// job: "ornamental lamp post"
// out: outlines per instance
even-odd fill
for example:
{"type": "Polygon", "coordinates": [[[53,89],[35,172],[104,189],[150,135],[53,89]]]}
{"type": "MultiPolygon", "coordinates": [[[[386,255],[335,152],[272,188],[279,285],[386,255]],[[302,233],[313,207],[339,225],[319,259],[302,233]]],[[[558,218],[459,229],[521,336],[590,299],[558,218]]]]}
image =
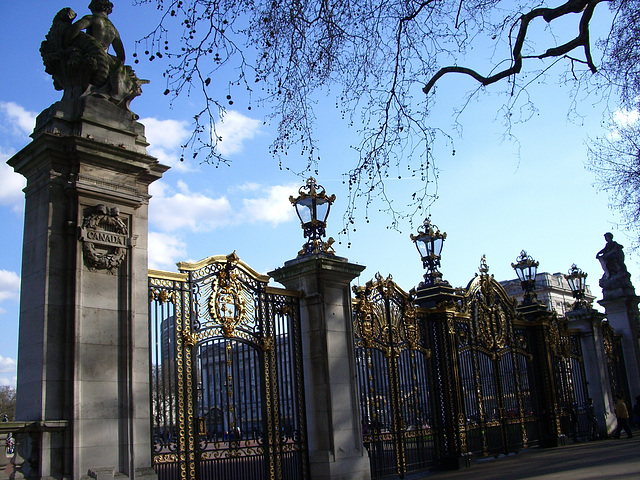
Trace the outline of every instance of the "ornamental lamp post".
{"type": "Polygon", "coordinates": [[[537,301],[537,296],[534,292],[535,288],[537,269],[539,262],[535,261],[525,250],[522,250],[519,257],[515,258],[517,263],[512,263],[511,265],[516,272],[521,284],[524,294],[522,305],[530,305],[537,301]]]}
{"type": "Polygon", "coordinates": [[[441,233],[438,227],[430,222],[430,217],[427,217],[422,225],[418,229],[418,235],[411,234],[409,238],[414,242],[423,262],[423,266],[427,271],[424,276],[424,282],[421,282],[420,288],[432,286],[442,283],[447,284],[447,282],[442,280],[442,274],[439,270],[442,250],[444,241],[447,235],[446,233],[441,233]]]}
{"type": "Polygon", "coordinates": [[[325,243],[321,238],[325,236],[326,222],[332,204],[336,199],[335,195],[327,196],[324,187],[318,185],[313,177],[309,177],[304,185],[299,189],[297,198],[290,196],[289,200],[295,208],[304,232],[304,237],[308,239],[297,256],[302,256],[317,253],[324,253],[333,254],[335,253],[331,245],[335,242],[331,236],[325,243]]]}
{"type": "Polygon", "coordinates": [[[584,272],[574,263],[564,277],[567,281],[574,297],[575,301],[572,310],[575,310],[585,308],[589,308],[589,303],[585,300],[586,284],[586,278],[588,274],[584,272]]]}

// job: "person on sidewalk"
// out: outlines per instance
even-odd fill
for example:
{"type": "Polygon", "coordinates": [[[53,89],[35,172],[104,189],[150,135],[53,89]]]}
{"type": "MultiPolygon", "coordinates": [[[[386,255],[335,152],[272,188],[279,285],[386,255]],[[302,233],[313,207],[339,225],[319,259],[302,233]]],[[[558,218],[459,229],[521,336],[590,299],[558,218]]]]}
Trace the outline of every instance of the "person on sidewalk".
{"type": "Polygon", "coordinates": [[[615,431],[614,437],[619,440],[621,431],[623,428],[627,434],[628,439],[633,437],[633,435],[629,423],[629,415],[627,407],[622,395],[618,394],[616,397],[615,412],[617,419],[617,427],[615,431]]]}

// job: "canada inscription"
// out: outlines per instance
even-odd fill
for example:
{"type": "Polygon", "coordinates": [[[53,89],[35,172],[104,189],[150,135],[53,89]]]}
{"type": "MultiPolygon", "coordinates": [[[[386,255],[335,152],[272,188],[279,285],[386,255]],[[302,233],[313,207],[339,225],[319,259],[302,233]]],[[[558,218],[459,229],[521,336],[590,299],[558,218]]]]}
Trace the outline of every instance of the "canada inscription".
{"type": "Polygon", "coordinates": [[[119,216],[119,211],[116,207],[108,209],[104,204],[97,205],[93,212],[85,217],[80,232],[80,239],[83,243],[83,252],[85,264],[91,271],[106,270],[114,275],[122,263],[131,244],[128,228],[119,216]]]}

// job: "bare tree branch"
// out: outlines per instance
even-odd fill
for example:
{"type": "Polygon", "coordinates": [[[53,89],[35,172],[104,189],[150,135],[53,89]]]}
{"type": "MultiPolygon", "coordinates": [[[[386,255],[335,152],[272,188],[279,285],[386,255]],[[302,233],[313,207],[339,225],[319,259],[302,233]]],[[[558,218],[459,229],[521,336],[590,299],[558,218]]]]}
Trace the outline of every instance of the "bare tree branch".
{"type": "Polygon", "coordinates": [[[499,0],[136,0],[156,3],[164,13],[157,28],[139,41],[138,49],[150,61],[166,61],[166,93],[173,102],[186,95],[195,107],[192,137],[183,147],[202,162],[231,163],[219,153],[222,140],[216,131],[221,117],[228,109],[259,108],[264,121],[277,127],[270,151],[281,167],[302,175],[322,169],[323,163],[316,135],[316,105],[334,102],[345,127],[356,129],[355,158],[343,171],[343,180],[349,186],[350,202],[344,215],[347,227],[355,222],[358,202],[364,203],[365,218],[373,202],[381,202],[380,209],[389,213],[392,227],[426,210],[437,195],[435,153],[442,145],[454,151],[452,135],[435,124],[430,111],[433,87],[447,73],[463,73],[478,82],[468,96],[461,94],[461,110],[454,109],[454,122],[462,122],[458,116],[470,99],[480,94],[482,87],[506,79],[508,98],[497,113],[503,116],[506,138],[511,138],[511,122],[525,121],[536,111],[528,87],[549,77],[552,66],[567,65],[559,77],[573,88],[573,105],[578,104],[578,93],[592,87],[600,98],[611,98],[630,108],[637,108],[636,98],[640,95],[640,0],[520,0],[521,11],[499,0]],[[546,45],[544,51],[531,51],[533,28],[528,28],[538,19],[553,27],[569,17],[579,20],[576,37],[546,45]],[[476,55],[478,42],[483,45],[487,38],[495,39],[493,57],[504,40],[509,44],[506,56],[488,59],[487,74],[481,74],[483,67],[456,66],[460,57],[476,55]],[[606,40],[599,43],[593,27],[595,8],[603,2],[615,13],[606,40]],[[405,205],[390,194],[389,181],[417,179],[405,205]],[[525,73],[523,62],[534,64],[533,59],[546,61],[525,73]],[[289,155],[298,147],[301,155],[289,155]]]}
{"type": "Polygon", "coordinates": [[[571,13],[582,13],[578,36],[572,40],[562,45],[548,49],[545,53],[527,58],[539,58],[556,57],[564,55],[576,48],[582,46],[585,51],[586,60],[592,72],[597,72],[591,56],[589,40],[589,26],[595,8],[599,3],[613,1],[611,0],[568,0],[566,3],[556,8],[536,8],[527,13],[520,16],[517,23],[519,27],[512,53],[512,61],[510,67],[491,76],[483,76],[471,68],[456,66],[443,67],[429,80],[423,89],[425,94],[429,94],[436,82],[447,73],[462,73],[472,77],[484,86],[498,82],[503,79],[521,73],[523,57],[522,50],[528,31],[529,25],[534,19],[541,17],[548,23],[571,13]]]}

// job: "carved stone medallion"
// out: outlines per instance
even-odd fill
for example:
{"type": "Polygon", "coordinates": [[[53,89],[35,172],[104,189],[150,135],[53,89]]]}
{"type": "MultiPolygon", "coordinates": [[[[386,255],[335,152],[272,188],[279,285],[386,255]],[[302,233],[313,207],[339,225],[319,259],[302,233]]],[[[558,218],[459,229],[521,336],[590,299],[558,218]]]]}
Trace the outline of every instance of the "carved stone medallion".
{"type": "Polygon", "coordinates": [[[80,239],[83,243],[83,252],[85,264],[92,271],[105,270],[114,275],[124,259],[131,244],[128,229],[124,222],[119,217],[119,211],[116,207],[109,209],[103,205],[97,205],[93,213],[85,217],[81,228],[80,239]]]}

